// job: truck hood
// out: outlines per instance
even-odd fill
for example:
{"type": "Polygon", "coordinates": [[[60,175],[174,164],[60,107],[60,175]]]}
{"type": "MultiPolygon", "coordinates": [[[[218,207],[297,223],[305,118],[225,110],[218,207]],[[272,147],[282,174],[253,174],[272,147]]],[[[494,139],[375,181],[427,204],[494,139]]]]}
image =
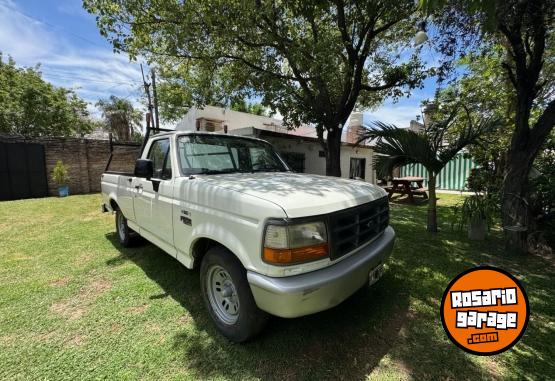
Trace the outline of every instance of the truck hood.
{"type": "Polygon", "coordinates": [[[293,218],[324,214],[366,203],[385,196],[386,192],[380,187],[361,181],[307,174],[262,172],[263,173],[239,173],[216,175],[198,175],[196,179],[211,185],[243,193],[269,201],[278,205],[284,210],[288,217],[293,218]]]}

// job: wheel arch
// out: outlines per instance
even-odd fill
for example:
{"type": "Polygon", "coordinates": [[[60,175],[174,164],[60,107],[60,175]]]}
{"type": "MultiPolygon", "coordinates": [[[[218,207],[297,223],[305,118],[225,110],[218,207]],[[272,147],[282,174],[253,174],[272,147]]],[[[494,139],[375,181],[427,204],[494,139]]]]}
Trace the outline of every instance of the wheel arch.
{"type": "Polygon", "coordinates": [[[117,202],[114,198],[110,198],[109,201],[109,205],[112,210],[112,211],[116,212],[114,211],[120,210],[120,208],[117,202]]]}
{"type": "Polygon", "coordinates": [[[240,262],[243,267],[245,267],[239,256],[231,249],[227,246],[216,240],[212,238],[202,236],[204,237],[199,237],[194,240],[191,245],[191,252],[193,260],[193,268],[199,268],[203,258],[210,249],[214,247],[221,247],[225,249],[228,253],[234,257],[240,262]]]}

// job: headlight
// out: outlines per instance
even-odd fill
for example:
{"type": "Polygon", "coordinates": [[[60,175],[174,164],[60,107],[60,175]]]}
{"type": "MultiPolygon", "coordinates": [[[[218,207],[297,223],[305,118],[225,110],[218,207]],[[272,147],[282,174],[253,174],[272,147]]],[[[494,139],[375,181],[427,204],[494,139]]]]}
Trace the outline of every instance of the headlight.
{"type": "Polygon", "coordinates": [[[313,222],[309,223],[287,225],[267,224],[264,240],[263,258],[266,262],[279,265],[294,264],[316,260],[328,256],[327,231],[326,226],[324,222],[313,222]]]}

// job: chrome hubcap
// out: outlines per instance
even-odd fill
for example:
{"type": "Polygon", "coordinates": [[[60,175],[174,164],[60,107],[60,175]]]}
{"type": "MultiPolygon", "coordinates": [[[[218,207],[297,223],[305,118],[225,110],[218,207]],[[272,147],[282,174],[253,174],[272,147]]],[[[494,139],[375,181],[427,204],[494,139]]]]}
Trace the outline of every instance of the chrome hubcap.
{"type": "Polygon", "coordinates": [[[124,218],[121,212],[118,215],[118,230],[119,236],[122,241],[125,239],[125,227],[124,218]]]}
{"type": "Polygon", "coordinates": [[[239,300],[235,286],[229,273],[221,266],[216,265],[209,268],[206,280],[206,289],[208,294],[208,298],[212,309],[221,321],[228,325],[232,325],[237,321],[239,314],[239,300]]]}

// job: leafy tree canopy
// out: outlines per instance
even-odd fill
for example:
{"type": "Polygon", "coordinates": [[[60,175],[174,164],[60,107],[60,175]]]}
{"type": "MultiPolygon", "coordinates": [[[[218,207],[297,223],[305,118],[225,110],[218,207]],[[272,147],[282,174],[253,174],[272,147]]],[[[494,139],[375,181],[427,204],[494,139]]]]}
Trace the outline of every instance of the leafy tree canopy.
{"type": "MultiPolygon", "coordinates": [[[[132,57],[145,57],[158,66],[161,74],[160,98],[172,105],[167,106],[173,117],[191,105],[218,104],[229,105],[233,99],[245,99],[259,96],[263,105],[280,112],[286,124],[293,126],[303,123],[312,123],[317,126],[321,142],[327,130],[327,174],[340,175],[339,156],[341,129],[355,106],[375,106],[386,97],[400,97],[420,85],[426,73],[415,49],[410,46],[416,29],[416,5],[413,0],[385,1],[338,0],[316,1],[283,0],[279,1],[254,1],[204,0],[152,2],[145,0],[124,0],[117,3],[101,0],[84,0],[84,8],[96,15],[99,28],[117,50],[127,52],[132,57]]],[[[162,115],[167,115],[162,104],[162,115]]]]}
{"type": "Polygon", "coordinates": [[[90,120],[87,108],[87,103],[81,99],[71,90],[60,87],[56,87],[42,79],[39,65],[34,68],[22,68],[17,66],[14,60],[10,56],[5,62],[0,52],[0,111],[0,133],[15,134],[31,137],[44,136],[80,136],[89,132],[94,128],[94,121],[90,120]]]}
{"type": "Polygon", "coordinates": [[[509,146],[514,114],[514,90],[508,81],[501,66],[505,54],[499,45],[494,45],[491,50],[482,54],[472,52],[458,61],[457,66],[465,73],[457,80],[452,82],[437,93],[434,102],[439,106],[436,117],[443,118],[458,105],[462,104],[466,106],[458,108],[458,116],[453,123],[452,133],[456,133],[463,128],[468,119],[476,120],[494,116],[501,123],[499,128],[482,137],[483,144],[470,146],[469,151],[476,161],[482,166],[492,166],[501,176],[504,168],[504,158],[509,146]]]}

